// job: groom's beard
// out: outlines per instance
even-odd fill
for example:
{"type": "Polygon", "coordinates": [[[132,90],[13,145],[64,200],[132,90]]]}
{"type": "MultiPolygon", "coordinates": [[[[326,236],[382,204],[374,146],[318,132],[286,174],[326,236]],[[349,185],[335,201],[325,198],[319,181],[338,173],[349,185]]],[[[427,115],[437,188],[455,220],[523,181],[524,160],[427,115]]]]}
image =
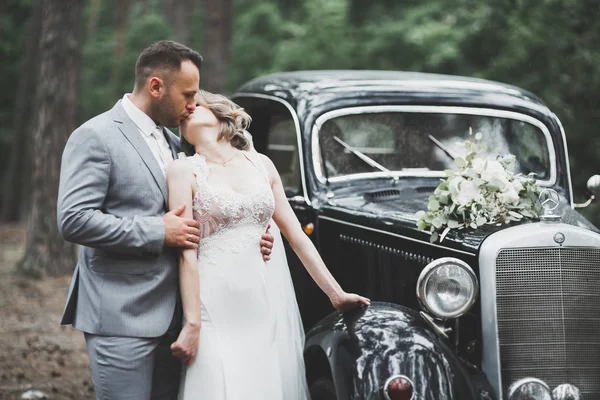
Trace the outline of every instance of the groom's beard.
{"type": "Polygon", "coordinates": [[[176,111],[169,95],[151,104],[151,111],[154,119],[157,125],[161,125],[169,127],[180,127],[182,115],[181,117],[176,111]]]}

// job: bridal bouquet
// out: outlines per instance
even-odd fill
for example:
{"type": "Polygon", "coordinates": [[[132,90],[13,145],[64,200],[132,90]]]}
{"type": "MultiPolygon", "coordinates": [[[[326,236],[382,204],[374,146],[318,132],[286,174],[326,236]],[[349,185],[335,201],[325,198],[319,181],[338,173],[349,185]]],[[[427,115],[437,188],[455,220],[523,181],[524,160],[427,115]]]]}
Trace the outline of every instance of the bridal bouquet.
{"type": "Polygon", "coordinates": [[[429,197],[428,211],[418,211],[418,229],[431,231],[430,242],[442,241],[451,229],[477,228],[484,225],[508,223],[526,218],[537,218],[539,214],[535,203],[540,190],[532,173],[526,176],[514,173],[516,157],[512,155],[491,157],[483,155],[486,149],[485,143],[481,143],[482,133],[476,133],[474,141],[467,140],[464,144],[468,154],[464,157],[455,157],[454,162],[458,169],[445,171],[446,177],[434,191],[434,195],[429,197]]]}

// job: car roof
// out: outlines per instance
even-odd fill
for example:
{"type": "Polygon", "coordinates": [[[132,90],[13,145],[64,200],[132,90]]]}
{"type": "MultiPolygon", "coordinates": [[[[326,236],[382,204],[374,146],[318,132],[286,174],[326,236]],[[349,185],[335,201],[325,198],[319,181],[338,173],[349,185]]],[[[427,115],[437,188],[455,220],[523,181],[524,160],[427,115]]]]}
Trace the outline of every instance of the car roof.
{"type": "Polygon", "coordinates": [[[497,95],[510,97],[543,106],[545,105],[536,95],[515,86],[488,80],[461,76],[414,72],[362,70],[313,70],[276,73],[255,78],[241,86],[235,93],[256,93],[278,97],[289,100],[301,98],[313,98],[325,95],[342,94],[349,91],[384,92],[429,93],[442,93],[486,95],[497,95]]]}

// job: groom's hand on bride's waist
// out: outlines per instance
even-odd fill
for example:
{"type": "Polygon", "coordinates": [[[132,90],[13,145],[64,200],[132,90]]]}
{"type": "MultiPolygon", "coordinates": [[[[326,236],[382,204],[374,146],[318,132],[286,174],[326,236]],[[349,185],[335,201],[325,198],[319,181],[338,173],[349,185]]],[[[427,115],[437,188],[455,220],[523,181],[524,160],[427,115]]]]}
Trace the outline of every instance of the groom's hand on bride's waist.
{"type": "Polygon", "coordinates": [[[184,204],[163,215],[163,219],[165,226],[165,245],[171,247],[178,247],[182,248],[195,249],[198,247],[199,237],[199,225],[197,221],[193,219],[185,218],[181,216],[185,209],[185,204],[184,204]]]}
{"type": "Polygon", "coordinates": [[[269,230],[270,229],[270,225],[268,225],[266,232],[262,234],[260,245],[261,252],[263,256],[263,260],[265,261],[269,261],[274,241],[274,237],[271,234],[269,230]]]}

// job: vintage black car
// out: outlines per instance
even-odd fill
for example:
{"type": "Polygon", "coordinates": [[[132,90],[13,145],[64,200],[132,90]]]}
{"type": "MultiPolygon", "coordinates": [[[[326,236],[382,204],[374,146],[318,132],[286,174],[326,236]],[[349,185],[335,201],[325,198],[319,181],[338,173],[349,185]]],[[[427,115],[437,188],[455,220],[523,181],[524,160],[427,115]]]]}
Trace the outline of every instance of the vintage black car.
{"type": "MultiPolygon", "coordinates": [[[[484,80],[452,76],[384,71],[310,71],[273,74],[255,79],[241,86],[232,98],[254,117],[250,128],[257,150],[270,156],[279,170],[291,205],[333,274],[345,289],[371,297],[372,306],[348,314],[332,313],[331,307],[290,250],[287,254],[307,335],[305,351],[307,377],[313,399],[518,400],[600,399],[600,231],[575,211],[564,130],[556,116],[535,95],[512,86],[484,80]],[[417,230],[415,212],[427,209],[427,201],[460,149],[455,143],[466,138],[470,129],[481,132],[488,147],[499,154],[514,153],[520,173],[535,173],[539,186],[554,190],[559,197],[545,199],[559,207],[544,220],[528,220],[507,225],[451,231],[442,242],[430,243],[430,233],[417,230]]],[[[598,175],[587,183],[591,194],[598,195],[598,175]]]]}

